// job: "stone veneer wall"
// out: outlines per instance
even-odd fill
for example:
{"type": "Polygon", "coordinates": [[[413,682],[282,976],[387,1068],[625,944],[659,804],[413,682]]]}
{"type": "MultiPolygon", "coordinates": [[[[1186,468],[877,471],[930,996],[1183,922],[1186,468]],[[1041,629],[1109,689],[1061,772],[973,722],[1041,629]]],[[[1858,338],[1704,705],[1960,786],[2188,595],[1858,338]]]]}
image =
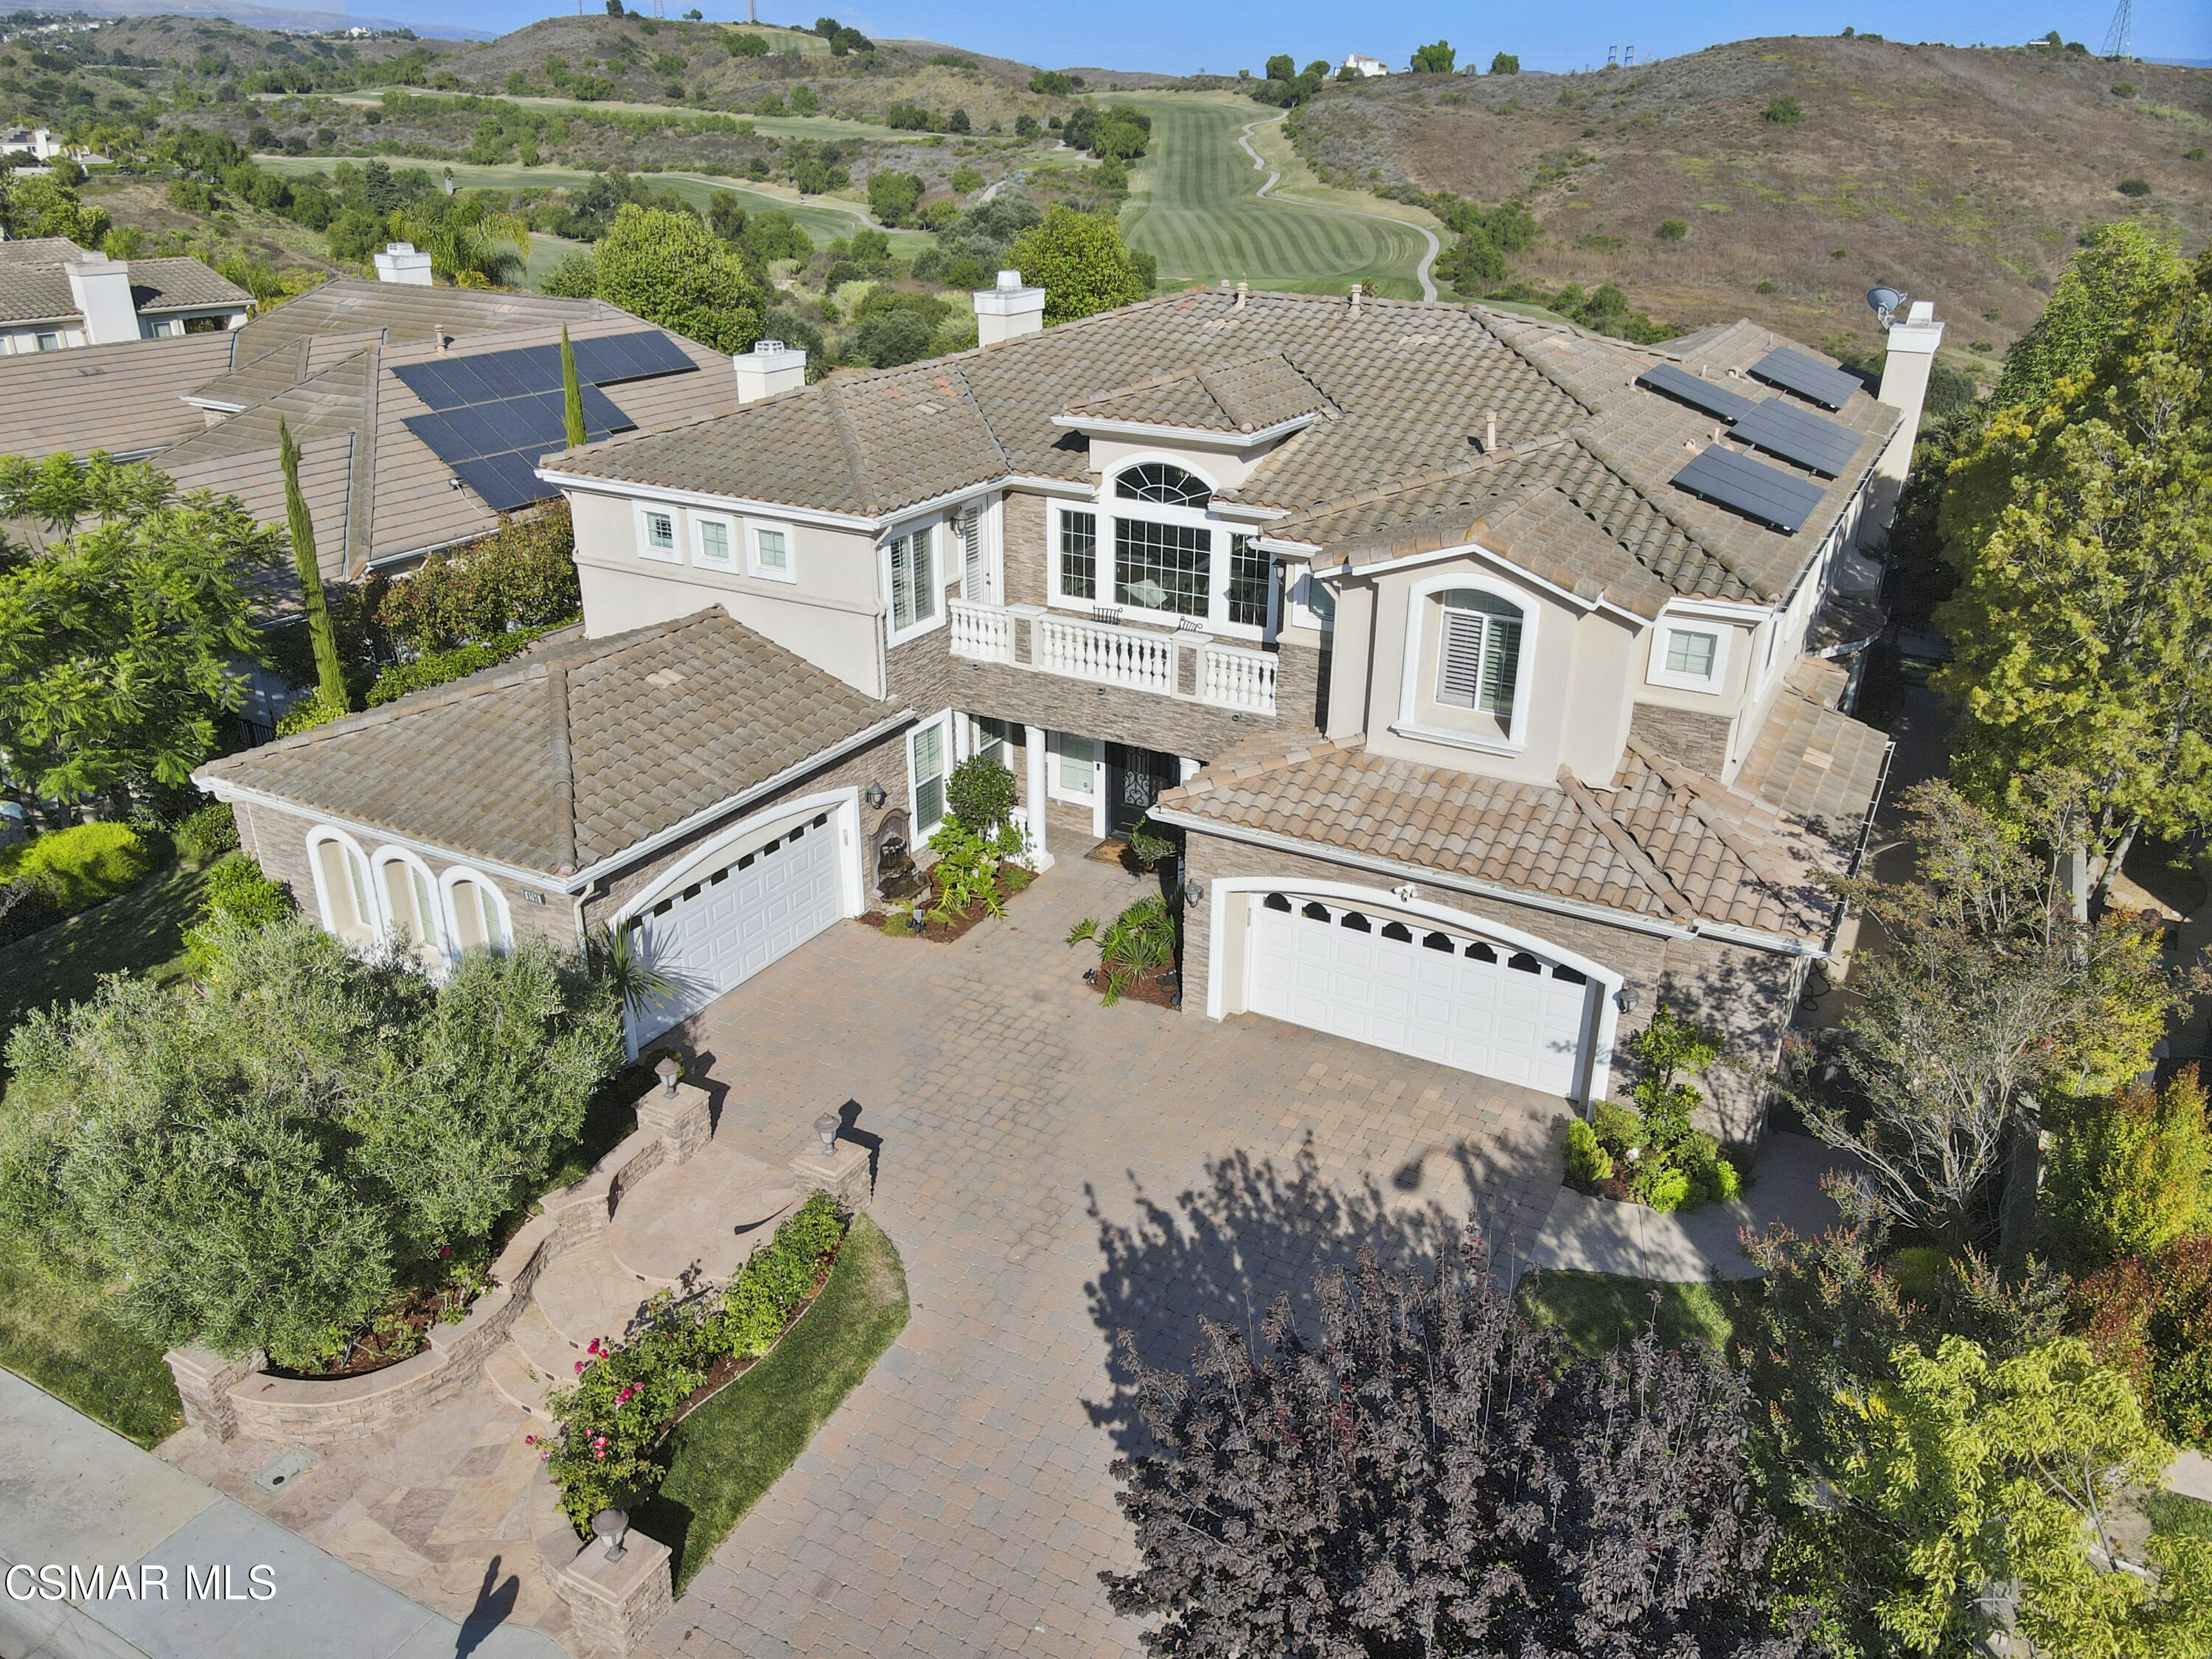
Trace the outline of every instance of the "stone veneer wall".
{"type": "MultiPolygon", "coordinates": [[[[1802,960],[1710,939],[1662,936],[1419,882],[1420,899],[1498,922],[1548,940],[1612,967],[1638,993],[1637,1008],[1619,1018],[1612,1094],[1625,1098],[1634,1079],[1634,1059],[1626,1048],[1626,1039],[1647,1024],[1659,999],[1725,1036],[1729,1056],[1745,1068],[1717,1064],[1699,1080],[1710,1103],[1708,1127],[1729,1141],[1753,1141],[1763,1131],[1771,1073],[1802,981],[1802,960]]],[[[1356,884],[1386,893],[1403,879],[1315,857],[1294,854],[1194,831],[1188,836],[1188,879],[1206,884],[1206,901],[1188,907],[1185,918],[1184,1017],[1203,1018],[1207,1003],[1213,881],[1228,877],[1261,876],[1279,878],[1293,889],[1300,879],[1356,884]]]]}
{"type": "Polygon", "coordinates": [[[1630,737],[1657,752],[1677,760],[1717,780],[1722,777],[1727,763],[1732,722],[1723,716],[1640,702],[1633,704],[1630,737]]]}

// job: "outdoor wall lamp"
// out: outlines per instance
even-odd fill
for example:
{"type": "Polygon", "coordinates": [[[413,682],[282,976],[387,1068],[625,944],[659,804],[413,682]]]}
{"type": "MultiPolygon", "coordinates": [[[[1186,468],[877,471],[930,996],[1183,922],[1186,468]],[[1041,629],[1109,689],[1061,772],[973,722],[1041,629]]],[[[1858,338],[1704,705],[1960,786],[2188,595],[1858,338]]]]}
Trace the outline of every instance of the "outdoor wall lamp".
{"type": "Polygon", "coordinates": [[[1625,985],[1614,994],[1613,1000],[1618,1009],[1623,1014],[1632,1013],[1638,1005],[1639,1000],[1638,993],[1632,988],[1625,985]]]}
{"type": "Polygon", "coordinates": [[[862,798],[871,811],[881,809],[887,799],[886,793],[880,783],[871,782],[864,791],[862,798]]]}
{"type": "Polygon", "coordinates": [[[591,1518],[592,1532],[607,1545],[605,1559],[610,1562],[620,1562],[627,1553],[623,1542],[629,1525],[629,1517],[624,1510],[611,1508],[596,1512],[591,1518]]]}

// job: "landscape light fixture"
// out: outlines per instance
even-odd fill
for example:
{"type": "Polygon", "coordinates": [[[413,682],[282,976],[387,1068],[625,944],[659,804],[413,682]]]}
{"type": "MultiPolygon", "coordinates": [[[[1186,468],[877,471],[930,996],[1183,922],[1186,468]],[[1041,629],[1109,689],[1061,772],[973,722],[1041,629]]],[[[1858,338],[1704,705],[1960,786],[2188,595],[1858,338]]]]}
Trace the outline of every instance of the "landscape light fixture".
{"type": "Polygon", "coordinates": [[[605,1559],[610,1562],[619,1562],[627,1554],[623,1541],[629,1522],[627,1512],[611,1508],[598,1511],[592,1516],[591,1524],[594,1534],[607,1543],[605,1559]]]}
{"type": "Polygon", "coordinates": [[[653,1069],[663,1085],[663,1093],[665,1097],[674,1097],[682,1067],[679,1060],[672,1054],[665,1054],[653,1069]]]}
{"type": "Polygon", "coordinates": [[[815,1120],[814,1127],[821,1140],[824,1155],[834,1155],[839,1120],[836,1115],[824,1112],[815,1120]]]}
{"type": "Polygon", "coordinates": [[[1877,286],[1867,294],[1867,301],[1876,314],[1879,325],[1886,330],[1890,325],[1893,315],[1904,310],[1909,302],[1909,295],[1887,286],[1877,286]]]}

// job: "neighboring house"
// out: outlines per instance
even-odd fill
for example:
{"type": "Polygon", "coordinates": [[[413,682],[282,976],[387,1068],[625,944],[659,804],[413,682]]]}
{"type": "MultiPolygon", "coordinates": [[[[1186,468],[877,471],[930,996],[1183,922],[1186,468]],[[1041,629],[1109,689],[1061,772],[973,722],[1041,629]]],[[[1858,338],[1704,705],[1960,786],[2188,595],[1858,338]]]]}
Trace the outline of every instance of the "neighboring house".
{"type": "MultiPolygon", "coordinates": [[[[302,445],[301,475],[325,579],[354,581],[374,568],[404,568],[430,550],[477,538],[496,528],[503,514],[559,494],[535,477],[536,457],[562,446],[557,352],[563,324],[574,342],[592,432],[654,429],[735,410],[738,394],[729,357],[598,301],[339,278],[227,331],[0,362],[0,455],[106,451],[124,459],[152,460],[184,488],[235,494],[259,520],[280,521],[284,511],[276,425],[282,416],[302,445]]],[[[7,283],[6,250],[0,244],[0,292],[7,283]]]]}
{"type": "Polygon", "coordinates": [[[599,921],[630,927],[684,990],[635,1035],[647,1036],[866,902],[882,838],[926,839],[944,815],[945,777],[966,755],[995,753],[1022,779],[1023,815],[1047,863],[1074,810],[1091,840],[1150,816],[1188,832],[1189,1016],[1263,1012],[1579,1101],[1606,1093],[1617,1045],[1663,998],[1728,1030],[1747,1073],[1715,1075],[1724,1129],[1756,1133],[1761,1085],[1808,967],[1826,954],[1836,908],[1816,878],[1852,860],[1887,763],[1887,740],[1845,714],[1875,568],[1853,550],[1869,489],[1904,416],[1830,365],[1745,322],[1647,349],[1465,306],[1201,289],[1040,331],[1042,292],[1004,285],[976,297],[986,345],[956,356],[798,387],[797,355],[767,343],[738,362],[747,404],[729,415],[549,456],[541,476],[571,501],[588,637],[551,666],[506,669],[202,769],[205,786],[249,807],[254,842],[281,872],[300,871],[337,930],[466,947],[476,925],[426,896],[457,867],[545,889],[547,930],[571,943],[599,921]],[[836,872],[757,852],[793,826],[836,830],[836,872]],[[635,800],[565,851],[562,801],[635,800]],[[728,762],[721,747],[757,727],[792,741],[757,763],[728,762]],[[672,642],[714,641],[711,672],[672,642]]]}
{"type": "Polygon", "coordinates": [[[1348,55],[1342,66],[1342,70],[1367,77],[1385,76],[1389,73],[1389,67],[1380,59],[1353,52],[1348,55]]]}
{"type": "Polygon", "coordinates": [[[61,237],[0,241],[0,352],[19,356],[235,329],[246,324],[252,307],[252,295],[196,258],[175,257],[116,260],[61,237]]]}

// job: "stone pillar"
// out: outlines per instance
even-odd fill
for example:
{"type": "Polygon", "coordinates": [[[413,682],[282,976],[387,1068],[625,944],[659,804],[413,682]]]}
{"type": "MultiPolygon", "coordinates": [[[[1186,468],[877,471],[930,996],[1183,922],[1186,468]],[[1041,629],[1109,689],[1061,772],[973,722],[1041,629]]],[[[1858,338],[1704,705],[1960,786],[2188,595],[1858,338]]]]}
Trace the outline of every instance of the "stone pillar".
{"type": "Polygon", "coordinates": [[[711,1133],[711,1109],[707,1091],[693,1085],[678,1081],[672,1098],[656,1083],[635,1105],[639,1128],[655,1130],[665,1144],[669,1162],[684,1162],[706,1143],[711,1133]]]}
{"type": "Polygon", "coordinates": [[[808,1189],[830,1192],[845,1211],[856,1212],[866,1209],[872,1194],[870,1149],[852,1142],[841,1140],[826,1154],[817,1142],[788,1161],[788,1167],[808,1189]]]}
{"type": "Polygon", "coordinates": [[[1876,462],[1858,537],[1861,546],[1885,547],[1911,463],[1935,357],[1942,338],[1944,325],[1934,319],[1931,302],[1913,301],[1905,319],[1890,324],[1880,396],[1881,402],[1900,410],[1905,418],[1876,462]]]}
{"type": "Polygon", "coordinates": [[[1046,747],[1047,730],[1032,725],[1024,727],[1025,758],[1025,807],[1030,842],[1030,861],[1039,872],[1050,869],[1054,860],[1048,847],[1047,821],[1049,809],[1048,760],[1046,747]]]}
{"type": "Polygon", "coordinates": [[[579,1647],[594,1659],[623,1659],[636,1650],[673,1605],[672,1553],[667,1546],[634,1529],[626,1535],[623,1560],[607,1562],[605,1544],[596,1539],[579,1546],[565,1516],[559,1510],[550,1480],[541,1468],[532,1482],[531,1512],[541,1565],[551,1586],[568,1610],[579,1647]]]}
{"type": "Polygon", "coordinates": [[[163,1356],[173,1374],[185,1421],[216,1441],[229,1441],[239,1434],[239,1426],[230,1390],[258,1369],[263,1356],[255,1352],[236,1359],[228,1359],[210,1351],[196,1347],[170,1350],[163,1356]]]}

